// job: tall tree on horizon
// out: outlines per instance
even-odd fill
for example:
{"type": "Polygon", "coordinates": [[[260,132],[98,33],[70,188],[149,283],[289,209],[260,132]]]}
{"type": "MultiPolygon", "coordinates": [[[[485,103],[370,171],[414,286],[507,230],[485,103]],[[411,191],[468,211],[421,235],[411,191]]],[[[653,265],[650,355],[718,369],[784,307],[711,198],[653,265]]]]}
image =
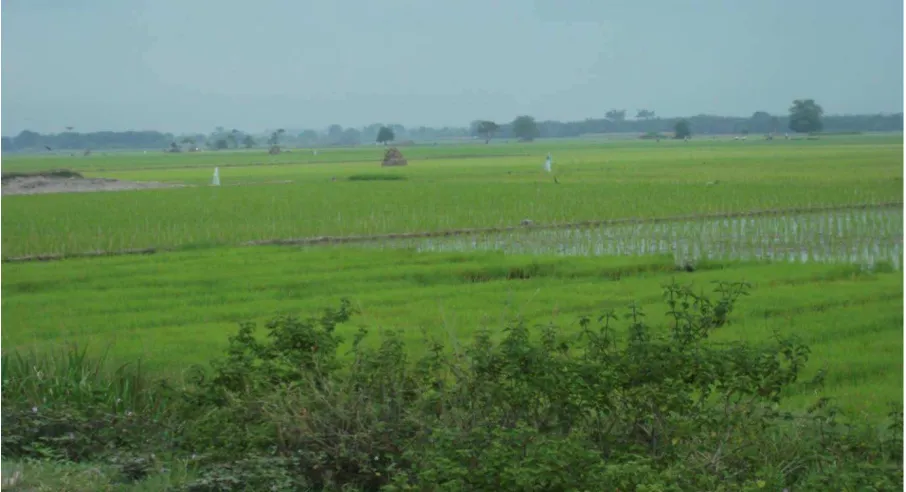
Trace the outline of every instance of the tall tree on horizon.
{"type": "Polygon", "coordinates": [[[817,132],[822,130],[823,126],[821,119],[823,112],[823,108],[812,99],[806,99],[802,100],[798,99],[794,100],[789,110],[790,114],[789,125],[790,130],[799,133],[804,133],[817,132]]]}

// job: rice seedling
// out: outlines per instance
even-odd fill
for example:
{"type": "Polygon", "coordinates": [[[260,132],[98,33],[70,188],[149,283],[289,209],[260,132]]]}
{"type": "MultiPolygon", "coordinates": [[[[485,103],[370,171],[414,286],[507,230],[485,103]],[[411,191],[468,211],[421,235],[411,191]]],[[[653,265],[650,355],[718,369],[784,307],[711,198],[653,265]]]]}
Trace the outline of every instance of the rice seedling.
{"type": "MultiPolygon", "coordinates": [[[[65,194],[4,197],[2,252],[5,257],[130,249],[195,247],[316,236],[395,234],[453,229],[515,226],[527,218],[540,225],[621,218],[649,218],[835,205],[902,202],[902,173],[902,146],[867,140],[860,143],[831,143],[808,147],[753,146],[746,148],[701,144],[682,149],[634,144],[595,145],[587,143],[551,144],[558,158],[560,185],[553,184],[537,164],[550,149],[530,146],[485,148],[447,146],[444,150],[413,149],[404,180],[349,181],[349,177],[399,175],[379,172],[380,148],[324,152],[325,156],[302,153],[291,162],[259,165],[253,153],[185,155],[174,161],[164,155],[133,162],[129,156],[108,159],[109,171],[79,171],[88,176],[187,183],[199,187],[125,192],[65,194]],[[214,165],[220,168],[223,187],[208,187],[214,165]],[[292,183],[233,187],[230,183],[267,182],[288,181],[292,183]],[[165,161],[182,167],[164,168],[157,165],[165,161]],[[316,157],[327,161],[308,162],[316,157]]],[[[59,160],[46,159],[34,165],[61,167],[59,160]]],[[[12,160],[11,170],[25,169],[27,160],[12,160]]]]}
{"type": "Polygon", "coordinates": [[[900,270],[902,261],[903,213],[900,207],[837,211],[823,213],[664,222],[644,222],[588,228],[510,231],[435,238],[403,238],[367,244],[371,248],[406,248],[421,251],[462,252],[487,250],[518,254],[581,256],[635,256],[672,254],[678,264],[707,260],[724,261],[773,261],[839,263],[854,263],[871,267],[878,262],[888,262],[900,270]]]}

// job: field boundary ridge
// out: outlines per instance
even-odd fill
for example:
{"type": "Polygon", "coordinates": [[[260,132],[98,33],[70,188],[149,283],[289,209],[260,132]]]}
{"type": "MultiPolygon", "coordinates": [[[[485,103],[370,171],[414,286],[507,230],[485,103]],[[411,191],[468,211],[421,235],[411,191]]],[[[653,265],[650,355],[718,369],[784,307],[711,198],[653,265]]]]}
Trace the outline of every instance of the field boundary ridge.
{"type": "MultiPolygon", "coordinates": [[[[241,243],[234,246],[264,246],[342,244],[372,242],[401,239],[433,238],[534,230],[576,229],[623,225],[726,219],[829,212],[837,211],[891,208],[903,206],[903,201],[811,207],[800,207],[700,214],[691,214],[646,218],[630,218],[591,220],[556,224],[543,224],[527,223],[513,226],[482,228],[449,229],[434,231],[364,235],[326,236],[314,236],[298,238],[255,240],[241,243]]],[[[74,258],[81,258],[156,254],[154,253],[179,251],[190,245],[162,248],[150,247],[105,251],[92,251],[58,254],[41,254],[2,258],[2,263],[13,263],[60,260],[74,258]]],[[[215,246],[231,246],[227,242],[215,246]]]]}

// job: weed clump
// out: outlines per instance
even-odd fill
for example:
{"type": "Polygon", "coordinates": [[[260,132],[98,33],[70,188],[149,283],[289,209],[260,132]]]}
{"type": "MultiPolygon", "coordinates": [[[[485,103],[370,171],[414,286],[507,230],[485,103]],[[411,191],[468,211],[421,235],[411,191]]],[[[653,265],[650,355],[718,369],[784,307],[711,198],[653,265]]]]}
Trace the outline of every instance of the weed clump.
{"type": "Polygon", "coordinates": [[[461,348],[427,337],[425,355],[412,357],[398,331],[385,331],[375,340],[364,328],[355,333],[349,354],[338,352],[344,341],[336,329],[356,314],[347,301],[312,318],[279,317],[265,325],[265,336],[257,336],[255,324],[244,323],[230,340],[225,357],[213,362],[210,371],[197,370],[182,389],[153,382],[133,370],[104,375],[81,357],[45,373],[41,361],[4,356],[3,408],[3,456],[8,459],[102,460],[114,457],[123,464],[121,475],[138,481],[157,466],[146,455],[193,456],[193,473],[179,486],[188,491],[264,489],[277,490],[782,490],[897,489],[902,487],[902,405],[892,412],[889,433],[843,424],[829,401],[821,399],[805,413],[784,412],[778,405],[785,390],[796,384],[821,384],[822,380],[798,381],[810,352],[797,338],[777,335],[769,345],[717,344],[709,336],[731,323],[735,305],[749,290],[744,283],[717,283],[714,299],[674,283],[663,288],[669,323],[650,327],[640,306],[632,303],[622,315],[612,311],[579,319],[580,331],[569,334],[554,326],[530,327],[515,319],[499,334],[480,329],[471,344],[461,348]]]}
{"type": "Polygon", "coordinates": [[[72,178],[82,178],[83,176],[77,172],[65,169],[60,170],[42,171],[27,173],[29,172],[4,172],[0,178],[0,180],[5,181],[21,178],[38,177],[63,179],[72,178]]]}
{"type": "Polygon", "coordinates": [[[348,177],[347,180],[352,181],[396,181],[407,180],[406,176],[394,174],[356,174],[348,177]]]}

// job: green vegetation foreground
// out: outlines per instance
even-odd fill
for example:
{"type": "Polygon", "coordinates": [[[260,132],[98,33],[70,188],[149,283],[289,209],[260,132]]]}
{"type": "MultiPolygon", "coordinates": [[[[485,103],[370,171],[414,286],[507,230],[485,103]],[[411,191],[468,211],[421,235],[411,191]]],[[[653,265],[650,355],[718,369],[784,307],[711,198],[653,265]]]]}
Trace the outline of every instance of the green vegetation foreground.
{"type": "MultiPolygon", "coordinates": [[[[470,339],[480,327],[500,327],[508,317],[521,316],[531,325],[555,323],[573,334],[578,328],[577,321],[583,314],[622,307],[633,300],[647,306],[659,302],[659,287],[674,280],[708,290],[711,282],[739,278],[752,284],[752,293],[737,309],[735,322],[714,335],[720,341],[768,342],[775,332],[796,335],[811,346],[818,361],[805,374],[810,378],[826,365],[831,375],[820,396],[834,397],[852,418],[877,421],[887,413],[887,401],[903,399],[903,273],[880,263],[873,272],[852,265],[716,262],[700,262],[694,272],[678,271],[673,257],[561,257],[491,253],[420,253],[405,250],[371,251],[353,247],[307,248],[269,246],[254,248],[220,248],[145,256],[128,256],[3,265],[2,342],[4,350],[47,352],[71,343],[97,350],[109,347],[111,358],[120,364],[141,359],[146,370],[178,377],[191,364],[205,364],[225,349],[226,334],[245,321],[264,322],[275,313],[311,312],[348,296],[360,313],[355,323],[375,331],[390,327],[401,330],[409,349],[423,353],[422,332],[445,338],[470,339]]],[[[786,394],[784,404],[793,409],[804,409],[815,395],[813,389],[794,387],[786,394]]],[[[661,310],[652,310],[647,317],[655,326],[669,321],[661,310]]],[[[349,341],[357,326],[343,326],[338,329],[349,341]]]]}
{"type": "MultiPolygon", "coordinates": [[[[356,314],[348,302],[308,319],[278,317],[267,324],[267,339],[256,337],[254,324],[244,324],[207,377],[198,372],[186,385],[156,384],[133,366],[106,373],[81,351],[61,351],[57,358],[3,355],[3,458],[109,463],[91,484],[97,489],[116,483],[154,482],[159,489],[194,491],[253,490],[488,490],[701,490],[724,491],[775,490],[893,490],[902,488],[902,406],[894,402],[887,429],[838,423],[833,405],[820,398],[805,413],[783,413],[777,405],[784,390],[795,383],[821,387],[823,376],[798,382],[810,350],[793,336],[779,334],[766,346],[712,343],[710,335],[727,327],[748,285],[722,282],[713,296],[703,296],[674,283],[663,288],[669,320],[662,329],[648,325],[641,305],[582,319],[580,332],[567,335],[552,325],[531,329],[519,321],[509,322],[502,340],[494,343],[491,331],[479,330],[471,344],[453,345],[451,354],[437,336],[426,338],[426,354],[411,360],[397,331],[385,330],[376,344],[362,343],[369,335],[362,329],[352,340],[351,363],[341,356],[336,327],[356,314]]],[[[22,475],[23,485],[40,483],[40,479],[22,475]]]]}
{"type": "MultiPolygon", "coordinates": [[[[184,247],[176,254],[3,265],[3,454],[5,475],[22,470],[19,486],[52,490],[100,490],[134,486],[140,490],[234,490],[275,486],[280,490],[575,490],[888,490],[902,487],[902,273],[882,263],[869,270],[854,266],[700,263],[692,273],[677,271],[673,258],[561,258],[474,254],[427,254],[342,248],[212,247],[249,240],[327,234],[362,234],[518,224],[524,217],[542,223],[902,200],[901,142],[864,139],[790,142],[621,144],[614,147],[565,144],[554,154],[560,185],[539,170],[544,152],[515,153],[443,159],[422,148],[406,169],[382,169],[344,157],[331,163],[281,162],[254,164],[252,154],[218,154],[238,164],[221,173],[226,186],[140,192],[3,197],[3,256],[148,246],[184,247]],[[264,337],[246,325],[226,343],[237,322],[268,320],[273,313],[314,312],[343,296],[355,300],[307,321],[277,317],[264,337]],[[751,286],[728,284],[711,299],[698,296],[701,287],[732,278],[746,280],[751,286]],[[62,350],[70,341],[94,349],[116,339],[106,362],[95,358],[97,351],[62,350]],[[231,176],[253,182],[294,179],[293,185],[230,187],[231,176]],[[671,283],[674,277],[697,286],[691,292],[671,283]],[[358,337],[354,324],[382,335],[358,337]],[[183,371],[193,361],[208,366],[207,370],[183,371]],[[668,309],[647,309],[663,298],[668,309]]],[[[142,168],[124,159],[103,176],[207,183],[214,163],[208,153],[142,168]]]]}

